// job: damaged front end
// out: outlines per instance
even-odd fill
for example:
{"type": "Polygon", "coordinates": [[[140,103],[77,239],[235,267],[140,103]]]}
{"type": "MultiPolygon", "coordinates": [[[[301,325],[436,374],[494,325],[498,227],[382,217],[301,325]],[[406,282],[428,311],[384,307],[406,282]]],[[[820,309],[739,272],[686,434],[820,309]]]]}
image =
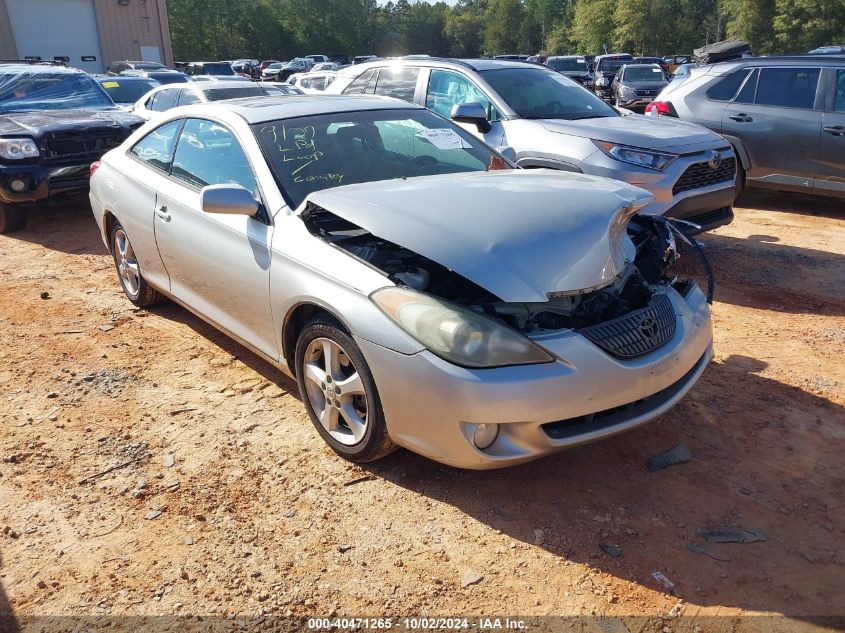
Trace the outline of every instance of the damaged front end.
{"type": "Polygon", "coordinates": [[[675,331],[675,313],[666,293],[669,287],[685,297],[696,284],[693,280],[673,272],[680,257],[679,242],[688,244],[700,254],[708,275],[708,302],[712,297],[712,277],[699,244],[686,236],[680,223],[660,216],[634,215],[627,224],[627,236],[623,233],[616,239],[630,243],[616,246],[633,255],[610,282],[598,288],[562,290],[546,293],[547,301],[506,301],[460,274],[410,249],[375,235],[356,224],[310,202],[301,217],[309,232],[385,275],[396,285],[432,296],[493,320],[529,337],[565,330],[574,330],[616,357],[631,358],[650,352],[671,339],[675,331]]]}

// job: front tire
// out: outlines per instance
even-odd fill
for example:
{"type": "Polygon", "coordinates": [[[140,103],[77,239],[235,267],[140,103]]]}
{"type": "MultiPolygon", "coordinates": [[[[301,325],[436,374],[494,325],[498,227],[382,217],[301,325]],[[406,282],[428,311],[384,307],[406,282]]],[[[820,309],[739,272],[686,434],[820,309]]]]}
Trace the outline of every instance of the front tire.
{"type": "Polygon", "coordinates": [[[119,280],[124,293],[133,304],[140,308],[144,308],[159,303],[164,300],[164,296],[147,283],[140,271],[140,267],[127,234],[119,222],[115,222],[110,235],[110,246],[119,280]]]}
{"type": "Polygon", "coordinates": [[[736,159],[735,157],[736,165],[736,185],[734,202],[736,203],[746,191],[746,173],[739,156],[735,151],[736,159]]]}
{"type": "Polygon", "coordinates": [[[305,326],[298,338],[295,354],[295,366],[300,395],[312,422],[319,434],[335,453],[353,462],[370,462],[380,459],[397,448],[388,435],[385,420],[375,382],[361,351],[350,336],[339,328],[336,322],[325,317],[316,319],[305,326]]]}
{"type": "Polygon", "coordinates": [[[18,205],[10,205],[0,202],[0,234],[10,233],[21,230],[27,225],[28,214],[26,208],[18,205]]]}

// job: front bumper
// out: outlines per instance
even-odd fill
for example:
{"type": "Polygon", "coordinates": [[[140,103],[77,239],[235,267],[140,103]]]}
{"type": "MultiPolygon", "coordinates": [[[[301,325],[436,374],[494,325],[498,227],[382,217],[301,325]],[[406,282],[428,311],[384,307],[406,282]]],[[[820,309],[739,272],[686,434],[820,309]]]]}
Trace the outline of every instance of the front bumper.
{"type": "Polygon", "coordinates": [[[6,204],[23,204],[36,202],[61,195],[67,195],[86,192],[89,188],[90,170],[90,162],[85,164],[56,166],[49,167],[35,164],[25,165],[14,165],[4,164],[0,169],[0,201],[6,204]],[[24,182],[24,189],[19,192],[13,190],[12,185],[16,181],[24,182]]]}
{"type": "Polygon", "coordinates": [[[627,99],[620,95],[619,102],[620,106],[629,109],[645,109],[646,106],[653,101],[653,97],[643,97],[637,96],[627,99]]]}
{"type": "Polygon", "coordinates": [[[611,86],[595,86],[594,89],[595,94],[599,97],[606,100],[610,100],[613,96],[613,92],[611,86]]]}
{"type": "Polygon", "coordinates": [[[546,364],[478,370],[457,367],[425,351],[411,355],[404,355],[356,337],[377,384],[391,439],[398,444],[437,461],[462,468],[490,469],[523,463],[560,450],[604,438],[640,426],[672,407],[694,384],[712,358],[712,328],[706,299],[696,286],[684,297],[673,290],[667,290],[678,320],[674,337],[661,347],[643,356],[628,360],[615,359],[572,330],[539,337],[534,340],[562,360],[546,364]],[[471,437],[478,423],[499,423],[499,435],[490,447],[482,451],[475,447],[471,437]]]}
{"type": "MultiPolygon", "coordinates": [[[[639,212],[647,214],[669,216],[691,221],[702,225],[703,229],[710,229],[729,223],[733,218],[732,207],[736,193],[736,178],[674,193],[676,186],[684,175],[693,165],[706,161],[711,152],[709,148],[704,150],[681,155],[662,172],[616,161],[600,151],[593,153],[582,162],[581,168],[584,173],[620,180],[647,190],[654,196],[654,200],[639,212]]],[[[733,150],[719,147],[724,160],[735,160],[733,150]]]]}

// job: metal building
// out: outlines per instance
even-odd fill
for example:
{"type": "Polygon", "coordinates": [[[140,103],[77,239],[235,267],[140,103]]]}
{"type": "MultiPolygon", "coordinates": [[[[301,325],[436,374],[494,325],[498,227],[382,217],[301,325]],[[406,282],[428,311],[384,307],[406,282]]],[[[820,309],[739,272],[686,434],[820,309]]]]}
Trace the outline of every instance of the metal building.
{"type": "Polygon", "coordinates": [[[91,72],[103,72],[111,62],[122,60],[158,61],[169,66],[173,63],[172,51],[165,0],[0,0],[0,59],[21,59],[29,57],[39,57],[45,60],[68,58],[67,64],[91,72]]]}

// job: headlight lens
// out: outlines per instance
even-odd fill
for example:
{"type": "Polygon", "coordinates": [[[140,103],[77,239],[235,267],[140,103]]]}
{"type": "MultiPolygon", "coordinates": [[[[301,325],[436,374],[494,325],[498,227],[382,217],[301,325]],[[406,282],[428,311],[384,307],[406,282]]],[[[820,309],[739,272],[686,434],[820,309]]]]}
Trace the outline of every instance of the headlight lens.
{"type": "Polygon", "coordinates": [[[422,293],[403,288],[390,287],[376,291],[371,296],[372,301],[396,324],[432,352],[450,362],[464,367],[483,368],[552,362],[552,357],[524,336],[508,327],[482,315],[422,293]]]}
{"type": "Polygon", "coordinates": [[[0,139],[0,157],[10,160],[20,160],[39,157],[39,152],[38,147],[32,139],[26,138],[9,138],[5,139],[0,139]]]}
{"type": "Polygon", "coordinates": [[[635,91],[631,87],[622,85],[619,89],[620,93],[627,95],[631,95],[635,94],[635,91]]]}
{"type": "Polygon", "coordinates": [[[614,159],[639,166],[662,171],[672,163],[678,156],[674,154],[666,153],[640,148],[624,146],[602,141],[594,141],[595,145],[607,155],[614,159]]]}

